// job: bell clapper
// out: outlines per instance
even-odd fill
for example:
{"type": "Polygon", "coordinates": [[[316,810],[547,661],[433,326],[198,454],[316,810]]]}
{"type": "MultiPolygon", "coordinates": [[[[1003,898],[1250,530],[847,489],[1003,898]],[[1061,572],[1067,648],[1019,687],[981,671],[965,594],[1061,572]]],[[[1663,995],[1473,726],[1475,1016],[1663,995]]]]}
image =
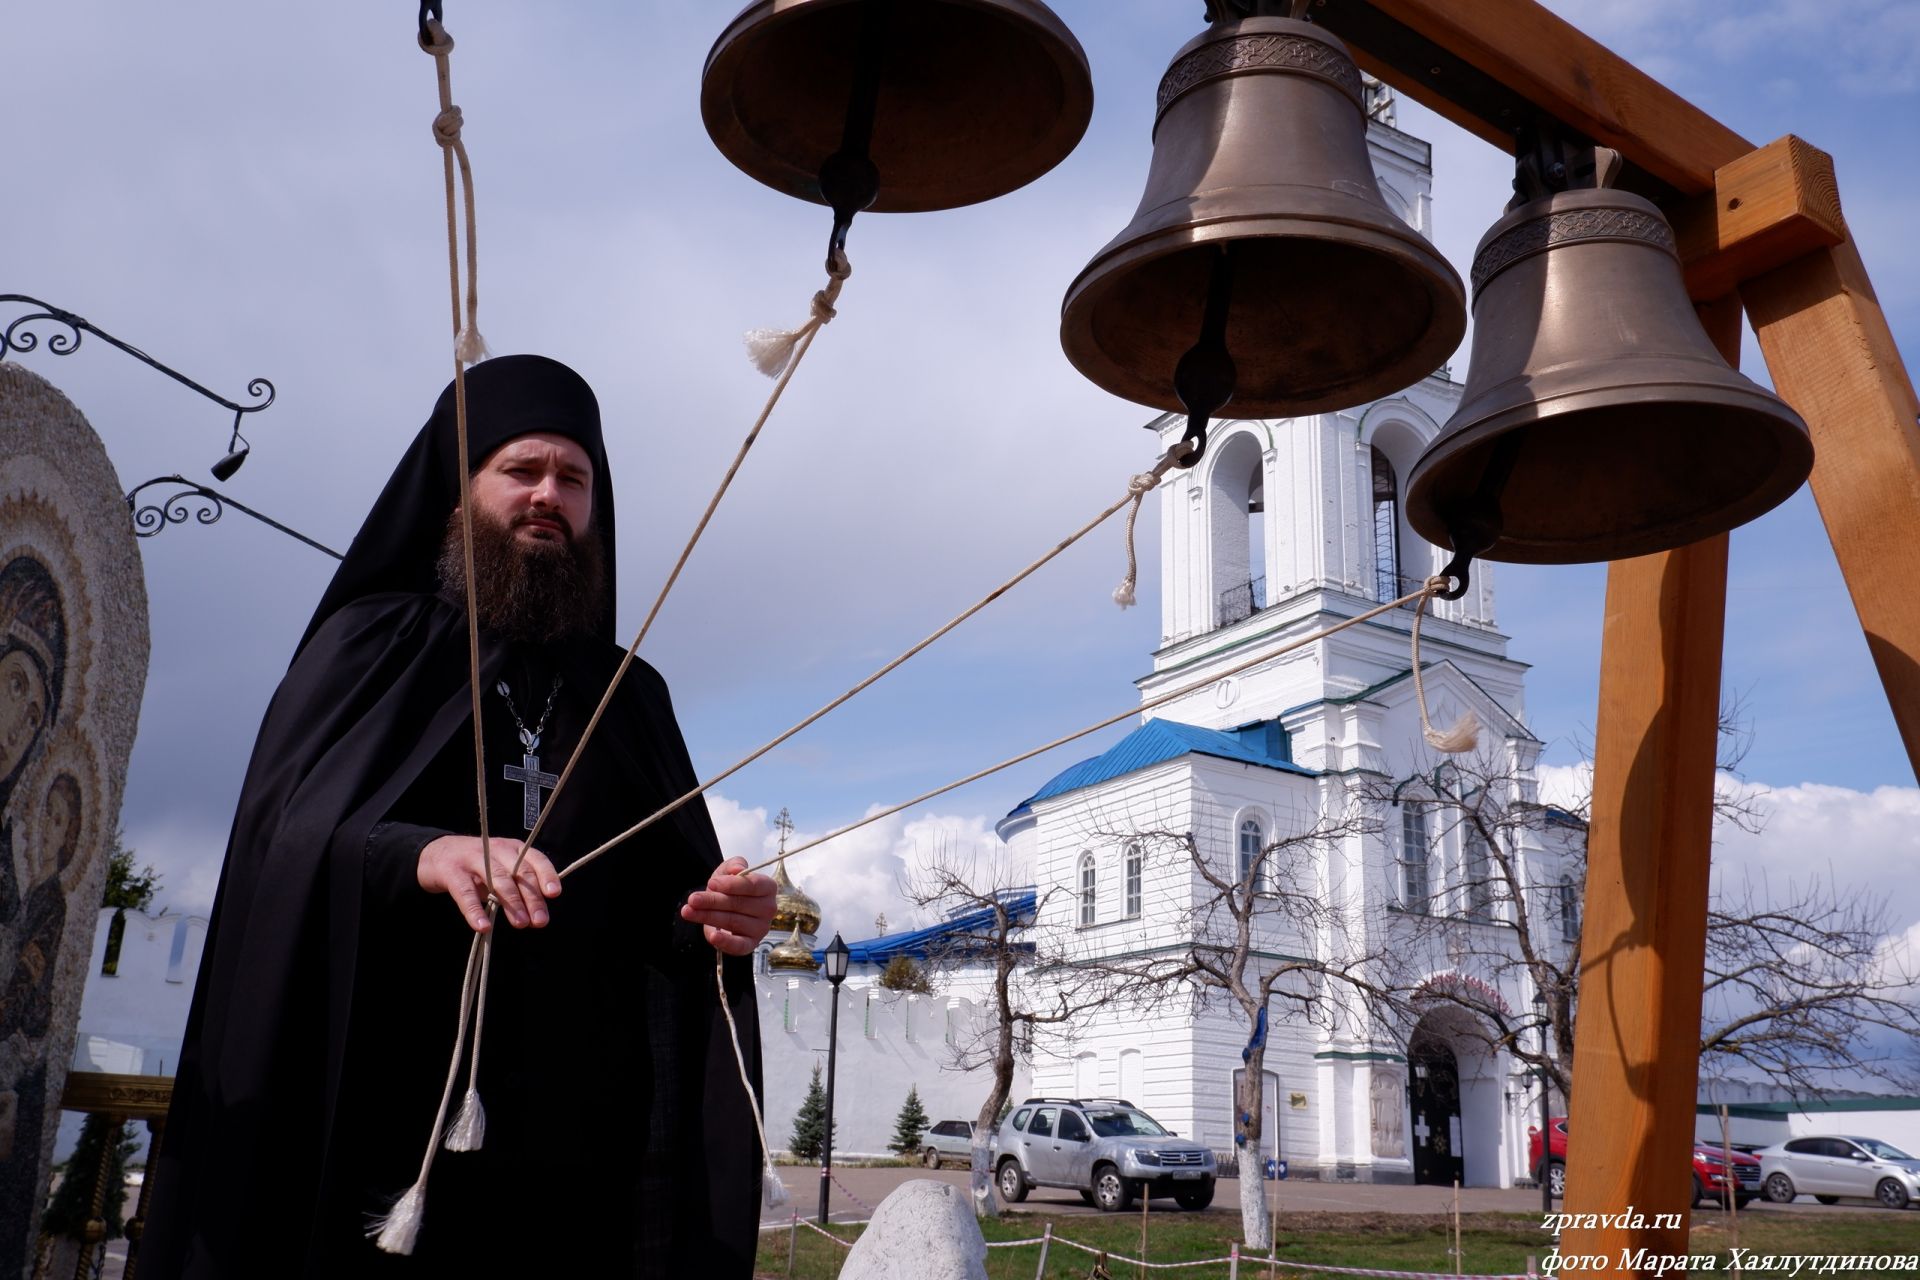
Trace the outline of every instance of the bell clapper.
{"type": "Polygon", "coordinates": [[[1226,344],[1226,327],[1231,298],[1232,276],[1232,246],[1227,244],[1215,253],[1211,266],[1200,339],[1179,359],[1174,372],[1174,391],[1188,412],[1188,426],[1182,440],[1193,446],[1179,465],[1186,469],[1197,463],[1205,451],[1207,428],[1213,415],[1233,398],[1238,372],[1226,344]]]}
{"type": "Polygon", "coordinates": [[[820,191],[835,213],[828,254],[829,270],[843,256],[854,215],[871,207],[879,195],[880,177],[870,153],[890,12],[890,0],[866,0],[861,15],[861,24],[855,54],[853,78],[840,148],[823,163],[819,176],[820,191]]]}
{"type": "Polygon", "coordinates": [[[1492,450],[1474,493],[1467,503],[1447,516],[1447,528],[1454,555],[1442,571],[1442,576],[1457,579],[1457,586],[1437,594],[1441,599],[1454,600],[1462,598],[1468,589],[1470,563],[1499,541],[1504,526],[1501,499],[1518,460],[1522,438],[1517,434],[1510,434],[1499,439],[1492,450]]]}

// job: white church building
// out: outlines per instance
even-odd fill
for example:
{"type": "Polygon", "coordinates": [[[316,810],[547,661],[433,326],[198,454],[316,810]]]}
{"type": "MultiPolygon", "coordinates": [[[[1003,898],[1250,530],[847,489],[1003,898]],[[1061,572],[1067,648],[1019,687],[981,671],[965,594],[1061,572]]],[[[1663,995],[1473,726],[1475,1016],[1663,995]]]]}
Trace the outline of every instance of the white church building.
{"type": "MultiPolygon", "coordinates": [[[[1034,868],[1036,946],[1050,957],[1122,962],[1183,952],[1212,891],[1185,846],[1224,870],[1358,807],[1371,819],[1312,849],[1312,865],[1294,868],[1351,926],[1338,945],[1393,958],[1400,975],[1436,986],[1465,982],[1517,1014],[1535,997],[1512,967],[1483,961],[1513,948],[1508,903],[1487,890],[1486,851],[1444,812],[1444,798],[1426,783],[1444,758],[1424,743],[1412,677],[1406,607],[1281,654],[1283,646],[1413,591],[1449,559],[1411,530],[1402,508],[1405,479],[1464,391],[1443,369],[1395,396],[1346,411],[1294,419],[1216,423],[1199,463],[1160,486],[1162,640],[1137,688],[1145,702],[1186,688],[1109,749],[1054,776],[997,824],[1012,863],[1034,868]]],[[[1538,1085],[1452,1001],[1415,1002],[1413,1025],[1376,1023],[1355,1000],[1342,1018],[1302,1022],[1271,1005],[1259,1157],[1285,1162],[1290,1177],[1507,1187],[1527,1177],[1527,1128],[1539,1115],[1538,1085]]],[[[1031,1043],[1031,1090],[1046,1095],[1123,1097],[1225,1157],[1235,1155],[1234,1084],[1251,1027],[1241,1009],[1186,998],[1143,1009],[1116,1000],[1031,1043]]],[[[1480,725],[1479,761],[1531,802],[1541,742],[1526,727],[1525,671],[1496,625],[1492,572],[1478,563],[1462,600],[1435,601],[1422,630],[1423,677],[1436,726],[1471,711],[1480,725]]],[[[1378,99],[1368,140],[1383,192],[1400,217],[1431,236],[1430,147],[1392,127],[1391,98],[1378,99]]],[[[782,1028],[814,1024],[824,981],[762,978],[763,1025],[769,1045],[769,1118],[783,1117],[812,1053],[785,1062],[782,1028]],[[794,1021],[796,999],[814,1016],[794,1021]]],[[[894,1093],[929,1037],[873,1044],[873,994],[842,992],[859,1027],[854,1060],[886,1061],[894,1093]]],[[[1333,942],[1255,913],[1254,957],[1324,954],[1333,942]]],[[[1562,855],[1550,830],[1513,841],[1522,884],[1559,886],[1562,855]]],[[[936,1090],[958,1115],[972,1115],[987,1083],[947,1078],[936,1090]]],[[[949,1018],[978,1016],[972,999],[920,999],[949,1018]]],[[[1185,419],[1170,414],[1152,425],[1164,447],[1181,437],[1185,419]]],[[[1547,945],[1574,946],[1564,926],[1547,945]]]]}
{"type": "MultiPolygon", "coordinates": [[[[1355,923],[1336,945],[1385,956],[1432,984],[1490,983],[1489,997],[1520,1013],[1535,996],[1509,967],[1468,961],[1512,948],[1509,905],[1487,890],[1486,852],[1424,783],[1444,758],[1424,743],[1410,661],[1411,610],[1405,607],[1262,662],[1258,657],[1414,590],[1450,558],[1414,533],[1402,511],[1405,479],[1464,391],[1442,369],[1401,394],[1347,411],[1293,419],[1216,423],[1203,459],[1160,486],[1162,641],[1138,687],[1144,701],[1191,689],[1148,713],[1123,741],[1055,776],[998,824],[1001,839],[1036,871],[1041,946],[1088,961],[1180,954],[1191,938],[1195,916],[1215,894],[1184,847],[1166,857],[1167,832],[1190,837],[1197,854],[1233,877],[1265,848],[1359,810],[1372,821],[1319,847],[1302,873],[1331,910],[1355,923]],[[1456,930],[1473,931],[1469,947],[1444,943],[1456,930]]],[[[1539,1087],[1452,1002],[1433,1001],[1412,1026],[1376,1025],[1356,1006],[1330,1030],[1287,1019],[1275,1002],[1265,1061],[1262,1157],[1286,1161],[1291,1176],[1503,1187],[1527,1176],[1527,1125],[1539,1116],[1539,1087]]],[[[1241,1009],[1190,1001],[1144,1013],[1120,1005],[1078,1018],[1070,1034],[1036,1046],[1032,1083],[1043,1094],[1124,1097],[1224,1155],[1235,1150],[1234,1082],[1251,1029],[1241,1009]]],[[[1525,671],[1496,625],[1492,572],[1481,562],[1463,599],[1435,602],[1422,630],[1423,676],[1435,726],[1471,711],[1480,724],[1479,756],[1530,801],[1541,742],[1526,727],[1525,671]]],[[[1375,167],[1390,204],[1417,229],[1430,236],[1430,148],[1390,127],[1390,117],[1369,129],[1375,167]]],[[[1333,943],[1254,913],[1254,956],[1324,954],[1333,943]]],[[[1562,853],[1524,832],[1515,842],[1521,882],[1558,886],[1562,853]]],[[[1180,438],[1185,419],[1171,414],[1154,424],[1164,446],[1180,438]]]]}

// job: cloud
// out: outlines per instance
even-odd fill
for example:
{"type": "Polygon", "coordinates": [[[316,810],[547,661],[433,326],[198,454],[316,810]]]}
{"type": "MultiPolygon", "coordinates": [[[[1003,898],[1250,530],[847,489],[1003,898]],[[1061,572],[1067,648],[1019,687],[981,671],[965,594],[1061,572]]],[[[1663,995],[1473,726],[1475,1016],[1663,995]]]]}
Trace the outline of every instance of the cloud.
{"type": "MultiPolygon", "coordinates": [[[[978,854],[983,869],[1000,853],[1000,844],[987,817],[932,813],[915,816],[896,814],[816,846],[812,843],[826,832],[795,828],[788,846],[799,851],[789,862],[789,872],[796,883],[822,906],[822,939],[839,932],[849,941],[873,937],[876,916],[885,915],[889,931],[931,922],[933,913],[912,903],[903,891],[913,872],[935,856],[956,855],[963,858],[978,854]]],[[[716,792],[709,804],[724,852],[758,861],[773,855],[779,844],[765,808],[746,808],[716,792]]],[[[1032,869],[1009,868],[1006,873],[1016,878],[1032,869]]]]}

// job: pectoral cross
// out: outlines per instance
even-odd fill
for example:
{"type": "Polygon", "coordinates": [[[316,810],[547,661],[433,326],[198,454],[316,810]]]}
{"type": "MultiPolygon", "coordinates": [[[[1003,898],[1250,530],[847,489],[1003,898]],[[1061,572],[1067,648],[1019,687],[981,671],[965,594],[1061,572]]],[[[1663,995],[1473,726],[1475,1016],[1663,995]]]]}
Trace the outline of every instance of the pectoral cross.
{"type": "Polygon", "coordinates": [[[523,790],[523,823],[526,831],[531,832],[537,823],[542,805],[541,790],[553,790],[559,775],[540,772],[540,758],[537,753],[538,738],[527,745],[521,766],[503,765],[503,775],[508,782],[521,782],[523,790]]]}

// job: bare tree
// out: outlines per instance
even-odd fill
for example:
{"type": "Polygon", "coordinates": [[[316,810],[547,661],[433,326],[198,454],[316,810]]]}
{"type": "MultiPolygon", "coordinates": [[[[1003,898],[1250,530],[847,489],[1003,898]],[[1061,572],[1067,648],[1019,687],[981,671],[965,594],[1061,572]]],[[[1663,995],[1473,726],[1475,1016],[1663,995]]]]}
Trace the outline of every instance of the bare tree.
{"type": "MultiPolygon", "coordinates": [[[[1485,755],[1447,762],[1425,777],[1370,788],[1382,808],[1419,811],[1433,844],[1457,831],[1458,873],[1422,901],[1412,901],[1403,883],[1400,906],[1414,931],[1443,947],[1462,979],[1436,982],[1407,969],[1397,988],[1413,1007],[1453,1006],[1467,1011],[1488,1049],[1504,1051],[1564,1098],[1571,1097],[1574,1018],[1578,999],[1579,915],[1586,879],[1587,797],[1564,809],[1537,803],[1518,771],[1485,755]],[[1519,1011],[1510,1009],[1501,991],[1521,976],[1544,1000],[1519,1011]]],[[[1894,934],[1887,912],[1865,890],[1815,882],[1777,895],[1748,881],[1736,888],[1716,884],[1709,907],[1701,1044],[1703,1072],[1743,1063],[1807,1096],[1829,1091],[1837,1078],[1865,1076],[1912,1088],[1914,1052],[1920,1049],[1920,974],[1894,934]]],[[[1758,832],[1766,821],[1762,795],[1749,787],[1720,788],[1715,821],[1758,832]]],[[[1745,746],[1744,735],[1723,715],[1721,770],[1732,773],[1745,746]]],[[[1404,834],[1399,869],[1410,861],[1404,834]]]]}
{"type": "Polygon", "coordinates": [[[1174,930],[1179,945],[1156,954],[1116,959],[1076,957],[1081,973],[1097,973],[1115,998],[1146,1009],[1168,1001],[1188,1001],[1197,1009],[1223,1005],[1244,1020],[1248,1038],[1234,1098],[1236,1147],[1241,1151],[1239,1185],[1244,1237],[1250,1247],[1265,1248],[1273,1238],[1258,1159],[1262,1138],[1264,1065],[1270,1022],[1339,1030],[1361,1028],[1374,1017],[1391,1016],[1394,994],[1375,976],[1385,957],[1366,943],[1367,929],[1327,889],[1328,856],[1341,842],[1371,831],[1374,823],[1357,807],[1343,816],[1321,819],[1306,830],[1280,835],[1248,851],[1205,847],[1191,832],[1144,830],[1102,833],[1116,841],[1140,846],[1148,862],[1173,863],[1197,886],[1174,930]]]}
{"type": "Polygon", "coordinates": [[[975,1121],[971,1153],[972,1195],[976,1213],[983,1218],[997,1216],[988,1144],[1010,1096],[1017,1062],[1030,1045],[1036,1026],[1063,1026],[1105,995],[1067,974],[1036,981],[1036,970],[1041,958],[1030,929],[1039,907],[1039,894],[1002,859],[964,855],[945,847],[935,849],[906,879],[902,892],[918,906],[937,911],[951,923],[943,942],[929,953],[928,967],[934,971],[984,970],[988,986],[988,1016],[952,1044],[952,1068],[961,1071],[987,1068],[992,1083],[975,1121]]]}

